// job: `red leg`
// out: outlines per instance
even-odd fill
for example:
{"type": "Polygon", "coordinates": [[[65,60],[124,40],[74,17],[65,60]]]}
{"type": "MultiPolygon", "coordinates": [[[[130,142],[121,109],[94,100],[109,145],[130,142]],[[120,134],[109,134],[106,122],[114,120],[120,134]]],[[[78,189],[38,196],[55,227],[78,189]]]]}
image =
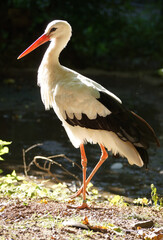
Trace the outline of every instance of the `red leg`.
{"type": "Polygon", "coordinates": [[[101,144],[100,143],[100,147],[102,152],[101,157],[99,161],[91,173],[87,179],[85,183],[86,186],[82,185],[82,186],[76,193],[71,196],[71,198],[74,198],[80,195],[85,187],[86,190],[86,187],[92,178],[103,163],[108,157],[108,155],[106,151],[104,146],[101,144]]]}
{"type": "MultiPolygon", "coordinates": [[[[79,209],[89,208],[86,202],[86,174],[87,164],[87,160],[84,148],[84,145],[82,144],[80,145],[81,157],[81,162],[83,174],[83,186],[82,184],[83,188],[82,186],[83,197],[83,201],[82,205],[77,207],[79,209]]],[[[69,207],[74,208],[73,206],[69,206],[69,207]]]]}

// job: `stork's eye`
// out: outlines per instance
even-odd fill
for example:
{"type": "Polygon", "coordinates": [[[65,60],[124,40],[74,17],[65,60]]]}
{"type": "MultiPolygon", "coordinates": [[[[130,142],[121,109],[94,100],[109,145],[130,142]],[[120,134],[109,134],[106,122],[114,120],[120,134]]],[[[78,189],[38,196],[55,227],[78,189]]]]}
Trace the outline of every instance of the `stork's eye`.
{"type": "Polygon", "coordinates": [[[50,31],[50,33],[56,31],[57,28],[53,27],[50,31]]]}

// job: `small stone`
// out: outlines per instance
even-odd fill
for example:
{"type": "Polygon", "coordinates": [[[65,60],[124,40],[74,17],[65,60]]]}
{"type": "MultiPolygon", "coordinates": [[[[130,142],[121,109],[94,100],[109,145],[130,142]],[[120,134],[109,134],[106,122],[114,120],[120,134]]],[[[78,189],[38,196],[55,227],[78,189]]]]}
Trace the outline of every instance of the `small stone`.
{"type": "Polygon", "coordinates": [[[111,170],[118,170],[122,168],[123,166],[123,164],[121,163],[114,163],[113,165],[112,163],[111,170]]]}

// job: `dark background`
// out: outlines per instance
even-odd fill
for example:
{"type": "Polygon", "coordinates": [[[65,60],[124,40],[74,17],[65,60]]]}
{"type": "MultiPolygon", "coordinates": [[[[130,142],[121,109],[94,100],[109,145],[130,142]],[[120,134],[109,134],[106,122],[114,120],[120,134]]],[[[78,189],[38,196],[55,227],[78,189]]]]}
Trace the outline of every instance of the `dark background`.
{"type": "MultiPolygon", "coordinates": [[[[163,45],[163,1],[149,0],[143,1],[119,0],[110,0],[90,1],[84,0],[80,1],[72,0],[68,0],[64,1],[60,0],[10,0],[6,1],[1,1],[0,6],[1,17],[0,26],[0,41],[1,61],[0,65],[1,69],[15,67],[20,67],[16,61],[16,57],[43,32],[47,24],[51,21],[57,19],[67,20],[72,25],[73,31],[73,36],[67,48],[61,56],[63,64],[73,66],[77,68],[96,67],[109,70],[118,69],[124,70],[143,69],[157,69],[162,67],[163,45]]],[[[38,58],[38,54],[42,55],[46,46],[37,51],[37,57],[33,54],[33,61],[27,59],[21,63],[21,67],[29,67],[33,66],[33,62],[38,58]]]]}

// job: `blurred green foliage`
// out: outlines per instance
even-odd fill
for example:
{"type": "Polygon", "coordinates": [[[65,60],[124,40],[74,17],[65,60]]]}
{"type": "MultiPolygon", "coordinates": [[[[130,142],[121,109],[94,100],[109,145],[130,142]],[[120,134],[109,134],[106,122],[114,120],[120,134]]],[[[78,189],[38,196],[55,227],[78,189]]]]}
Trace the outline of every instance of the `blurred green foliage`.
{"type": "Polygon", "coordinates": [[[20,0],[9,0],[2,3],[3,9],[1,6],[2,19],[0,48],[3,55],[7,57],[7,53],[10,52],[10,55],[19,55],[20,51],[23,50],[42,33],[47,24],[52,20],[59,19],[67,20],[72,26],[73,30],[73,36],[64,55],[64,62],[79,67],[94,66],[106,68],[111,68],[128,66],[130,68],[139,66],[144,67],[148,67],[152,63],[155,68],[161,67],[163,51],[163,10],[163,6],[162,1],[153,1],[143,3],[139,1],[124,0],[103,0],[97,1],[93,0],[89,1],[85,0],[80,1],[72,0],[20,0]]]}

